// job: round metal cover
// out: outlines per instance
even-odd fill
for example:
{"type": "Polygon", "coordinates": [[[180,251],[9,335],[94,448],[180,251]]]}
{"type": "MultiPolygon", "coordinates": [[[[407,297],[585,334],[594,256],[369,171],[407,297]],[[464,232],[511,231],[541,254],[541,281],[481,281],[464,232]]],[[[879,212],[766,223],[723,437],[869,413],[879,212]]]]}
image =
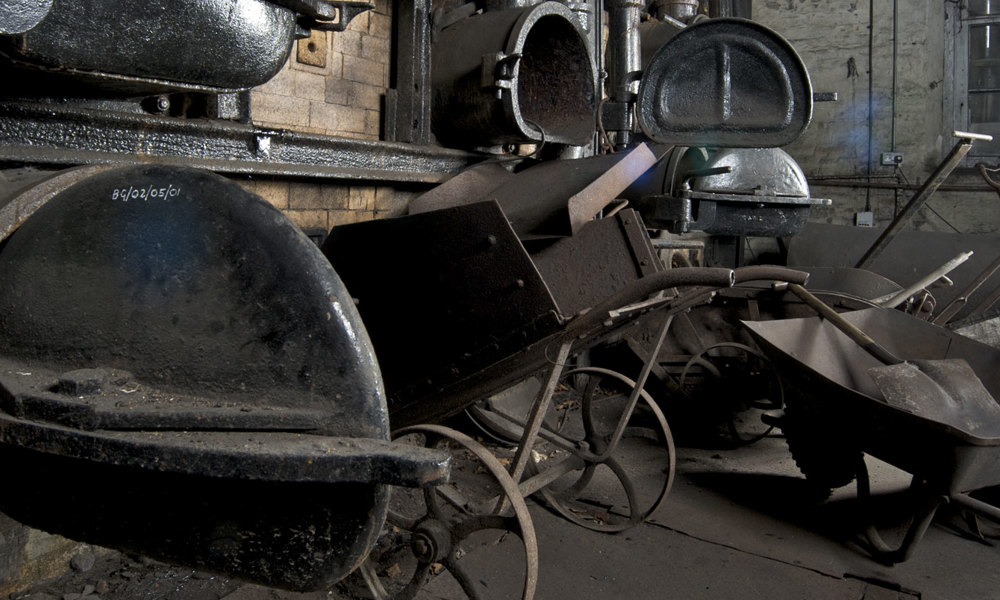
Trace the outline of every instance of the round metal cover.
{"type": "Polygon", "coordinates": [[[562,3],[551,1],[512,10],[487,11],[462,20],[445,28],[436,35],[432,52],[433,104],[433,132],[443,145],[468,148],[493,146],[508,143],[549,143],[578,145],[589,142],[594,130],[597,110],[596,69],[590,56],[587,37],[573,12],[562,3]]]}
{"type": "Polygon", "coordinates": [[[775,196],[799,198],[808,198],[810,194],[808,183],[802,169],[787,152],[778,148],[734,148],[713,152],[703,168],[709,169],[727,167],[731,169],[728,173],[723,173],[697,178],[692,184],[692,189],[707,192],[738,194],[749,194],[762,193],[775,196]]]}
{"type": "Polygon", "coordinates": [[[772,147],[784,145],[796,139],[809,124],[812,114],[812,87],[806,68],[792,47],[776,33],[756,23],[740,19],[711,19],[685,28],[660,48],[648,64],[640,84],[637,110],[640,127],[649,138],[661,143],[722,147],[772,147]]]}

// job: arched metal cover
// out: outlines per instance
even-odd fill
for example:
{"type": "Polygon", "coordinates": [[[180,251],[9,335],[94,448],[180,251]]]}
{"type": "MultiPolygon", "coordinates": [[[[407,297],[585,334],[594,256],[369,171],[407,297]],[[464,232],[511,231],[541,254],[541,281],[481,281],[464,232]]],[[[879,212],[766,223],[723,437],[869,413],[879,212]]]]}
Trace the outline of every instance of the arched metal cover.
{"type": "Polygon", "coordinates": [[[812,114],[812,87],[806,68],[792,47],[776,33],[756,23],[740,19],[710,19],[685,28],[663,45],[648,64],[640,83],[637,110],[640,127],[649,138],[661,143],[719,147],[777,147],[794,141],[809,124],[812,114]]]}
{"type": "MultiPolygon", "coordinates": [[[[412,462],[389,449],[386,400],[373,350],[347,290],[323,254],[280,211],[236,184],[212,173],[170,166],[141,166],[109,170],[76,182],[55,195],[0,244],[0,454],[8,484],[0,493],[0,510],[24,523],[80,540],[291,589],[321,589],[354,569],[370,550],[384,521],[389,483],[412,462]]],[[[430,479],[415,474],[411,485],[430,479]]]]}

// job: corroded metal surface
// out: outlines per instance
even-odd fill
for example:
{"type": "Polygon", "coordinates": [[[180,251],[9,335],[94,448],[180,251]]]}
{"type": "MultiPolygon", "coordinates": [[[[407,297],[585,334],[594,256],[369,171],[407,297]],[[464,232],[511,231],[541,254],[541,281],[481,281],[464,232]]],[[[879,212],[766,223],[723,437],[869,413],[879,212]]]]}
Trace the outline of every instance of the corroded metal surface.
{"type": "Polygon", "coordinates": [[[773,31],[752,22],[738,19],[721,18],[707,20],[687,27],[664,44],[648,64],[640,84],[637,111],[638,121],[644,133],[656,142],[700,146],[774,147],[789,143],[800,135],[812,118],[812,87],[804,65],[792,47],[773,31]]]}
{"type": "Polygon", "coordinates": [[[221,173],[334,178],[357,180],[413,182],[440,182],[481,158],[474,155],[438,147],[348,139],[265,128],[230,121],[173,118],[76,107],[12,101],[0,103],[0,160],[55,165],[118,164],[148,164],[150,160],[173,165],[202,168],[221,173]]]}
{"type": "Polygon", "coordinates": [[[467,148],[512,143],[548,142],[560,144],[586,144],[592,137],[598,100],[596,96],[596,73],[586,36],[573,12],[562,3],[550,1],[518,9],[489,11],[471,16],[443,28],[436,37],[433,45],[431,74],[434,88],[432,113],[434,134],[444,145],[467,148]]]}

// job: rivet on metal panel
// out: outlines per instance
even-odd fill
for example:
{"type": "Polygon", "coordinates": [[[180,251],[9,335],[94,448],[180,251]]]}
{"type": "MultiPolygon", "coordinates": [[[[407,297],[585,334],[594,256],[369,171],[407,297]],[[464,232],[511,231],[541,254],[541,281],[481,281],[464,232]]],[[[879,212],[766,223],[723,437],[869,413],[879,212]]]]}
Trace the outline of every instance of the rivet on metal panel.
{"type": "Polygon", "coordinates": [[[328,33],[325,31],[313,30],[309,38],[297,41],[297,49],[296,60],[300,63],[318,67],[325,68],[327,64],[327,54],[328,46],[327,39],[328,33]]]}

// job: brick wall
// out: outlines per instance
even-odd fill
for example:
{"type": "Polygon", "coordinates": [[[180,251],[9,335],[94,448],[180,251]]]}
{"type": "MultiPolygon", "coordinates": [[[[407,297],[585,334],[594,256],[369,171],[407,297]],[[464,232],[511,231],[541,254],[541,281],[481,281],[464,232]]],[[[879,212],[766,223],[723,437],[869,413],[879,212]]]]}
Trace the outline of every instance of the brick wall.
{"type": "Polygon", "coordinates": [[[376,9],[357,16],[345,31],[337,33],[314,31],[312,37],[298,41],[287,64],[272,80],[251,92],[251,112],[253,120],[258,125],[312,133],[373,140],[379,140],[382,98],[389,84],[389,69],[391,53],[391,25],[390,0],[377,0],[376,9]]]}
{"type": "MultiPolygon", "coordinates": [[[[953,145],[944,110],[945,53],[946,43],[945,3],[929,0],[899,3],[895,104],[892,85],[893,38],[891,2],[874,2],[874,15],[870,17],[868,3],[815,0],[764,0],[754,3],[753,18],[787,38],[806,64],[816,92],[838,92],[839,101],[815,105],[812,123],[802,137],[785,149],[797,160],[809,178],[813,196],[834,199],[833,206],[814,209],[812,220],[841,224],[852,223],[854,213],[870,205],[881,227],[891,220],[896,209],[911,198],[914,193],[822,186],[823,177],[851,178],[862,183],[867,178],[869,125],[868,68],[872,68],[872,175],[876,181],[891,182],[898,175],[913,183],[925,182],[953,145]],[[879,153],[891,150],[905,153],[905,161],[900,170],[879,164],[879,153]],[[873,23],[871,58],[869,54],[869,20],[873,23]],[[894,137],[890,126],[895,117],[894,137]]],[[[938,191],[913,222],[913,226],[922,230],[985,233],[1000,231],[1000,206],[994,193],[962,193],[938,191]]],[[[947,183],[985,187],[977,172],[954,172],[947,183]]]]}
{"type": "MultiPolygon", "coordinates": [[[[391,0],[376,0],[376,8],[356,17],[344,32],[314,32],[311,38],[298,41],[288,62],[274,78],[251,92],[251,114],[254,123],[261,126],[356,139],[379,140],[383,97],[389,85],[392,29],[391,0]]],[[[261,196],[288,215],[296,224],[305,229],[329,229],[336,225],[405,214],[408,201],[415,193],[383,186],[329,182],[251,179],[239,182],[247,189],[261,196]]]]}
{"type": "Polygon", "coordinates": [[[329,229],[337,225],[353,223],[366,220],[405,215],[410,198],[420,192],[399,189],[389,186],[359,185],[348,185],[336,182],[328,184],[309,181],[251,179],[239,182],[248,190],[262,197],[287,215],[302,229],[329,229]]]}

